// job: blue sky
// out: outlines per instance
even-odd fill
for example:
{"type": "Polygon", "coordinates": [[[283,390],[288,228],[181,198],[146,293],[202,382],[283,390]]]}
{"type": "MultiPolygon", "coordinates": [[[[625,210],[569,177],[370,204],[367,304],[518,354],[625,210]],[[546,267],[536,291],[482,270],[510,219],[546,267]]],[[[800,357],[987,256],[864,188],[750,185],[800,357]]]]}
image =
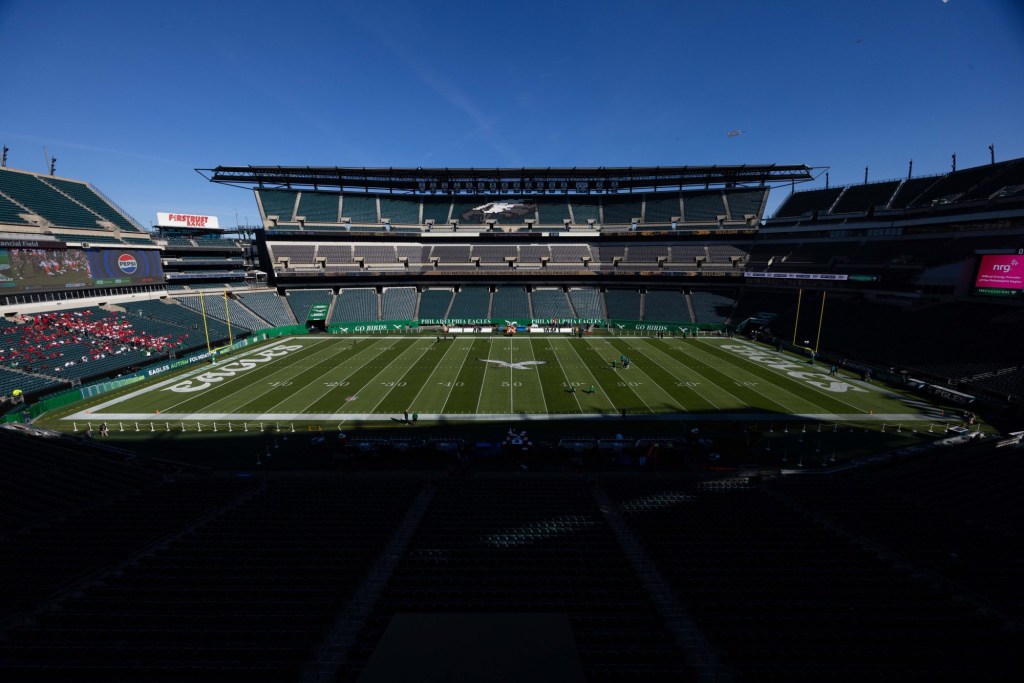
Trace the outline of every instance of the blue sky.
{"type": "MultiPolygon", "coordinates": [[[[916,175],[945,172],[955,151],[960,168],[988,162],[988,144],[995,144],[998,160],[1024,156],[1024,3],[1019,0],[766,0],[578,2],[574,1],[320,2],[84,2],[0,0],[0,23],[5,65],[0,111],[0,142],[10,148],[9,167],[44,171],[43,145],[57,160],[57,175],[91,181],[146,226],[162,211],[215,214],[225,227],[256,218],[255,200],[244,190],[211,185],[193,171],[196,167],[255,164],[371,166],[606,166],[698,164],[797,163],[830,167],[831,184],[861,183],[867,165],[872,180],[905,176],[910,158],[916,175]]],[[[773,192],[772,207],[786,194],[773,192]]]]}

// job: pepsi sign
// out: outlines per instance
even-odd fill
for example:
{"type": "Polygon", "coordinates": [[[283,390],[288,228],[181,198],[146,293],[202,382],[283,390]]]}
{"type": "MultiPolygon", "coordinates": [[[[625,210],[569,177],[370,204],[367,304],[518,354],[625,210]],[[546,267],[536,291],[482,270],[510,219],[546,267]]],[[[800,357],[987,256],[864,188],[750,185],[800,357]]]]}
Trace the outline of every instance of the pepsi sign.
{"type": "Polygon", "coordinates": [[[117,260],[117,265],[120,271],[128,275],[134,274],[138,268],[138,263],[135,257],[128,253],[124,253],[119,256],[117,260]]]}

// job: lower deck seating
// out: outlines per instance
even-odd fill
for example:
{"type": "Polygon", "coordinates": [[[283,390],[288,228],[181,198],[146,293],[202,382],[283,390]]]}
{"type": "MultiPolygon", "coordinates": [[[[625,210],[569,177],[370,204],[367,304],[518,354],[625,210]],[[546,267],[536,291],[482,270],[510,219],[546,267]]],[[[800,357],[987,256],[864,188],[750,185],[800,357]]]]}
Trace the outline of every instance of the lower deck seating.
{"type": "Polygon", "coordinates": [[[697,323],[715,323],[724,324],[730,320],[736,301],[732,297],[717,293],[698,291],[694,291],[690,294],[697,323]]]}
{"type": "Polygon", "coordinates": [[[453,319],[481,319],[488,318],[490,314],[490,293],[486,287],[470,286],[463,286],[456,294],[450,310],[449,317],[453,319]]]}
{"type": "Polygon", "coordinates": [[[416,316],[417,293],[414,287],[387,287],[383,289],[382,300],[382,320],[413,320],[416,316]]]}
{"type": "Polygon", "coordinates": [[[282,298],[272,291],[254,292],[242,293],[238,295],[241,302],[256,314],[269,323],[276,326],[285,326],[294,324],[293,319],[289,315],[282,298]]]}
{"type": "Polygon", "coordinates": [[[602,304],[600,291],[596,289],[586,288],[571,288],[568,293],[571,302],[577,318],[588,319],[605,319],[604,308],[602,304]]]}
{"type": "Polygon", "coordinates": [[[563,291],[558,289],[537,288],[532,293],[532,297],[534,318],[543,320],[575,318],[568,299],[563,291]]]}
{"type": "Polygon", "coordinates": [[[514,319],[525,320],[530,318],[530,307],[527,293],[524,288],[501,287],[495,290],[492,303],[491,317],[498,319],[514,319]]]}
{"type": "Polygon", "coordinates": [[[317,289],[307,290],[293,289],[288,291],[286,300],[299,324],[304,324],[308,318],[310,310],[314,305],[330,305],[333,298],[333,292],[328,289],[317,289]]]}
{"type": "Polygon", "coordinates": [[[19,323],[4,321],[0,324],[0,364],[24,372],[46,376],[59,383],[58,378],[70,381],[103,376],[144,364],[149,359],[154,360],[186,345],[191,334],[183,329],[149,325],[124,313],[109,311],[94,306],[71,311],[47,312],[23,317],[19,323]]]}
{"type": "Polygon", "coordinates": [[[686,303],[684,293],[678,290],[648,290],[645,296],[644,311],[644,319],[649,321],[670,322],[691,322],[689,312],[686,303]]]}
{"type": "Polygon", "coordinates": [[[378,298],[375,290],[367,288],[342,288],[335,300],[331,315],[330,322],[359,322],[376,321],[378,317],[378,298]]]}
{"type": "Polygon", "coordinates": [[[222,321],[230,327],[232,331],[245,330],[252,331],[269,328],[270,324],[260,318],[235,300],[223,297],[211,297],[213,301],[202,301],[199,296],[186,296],[178,296],[178,301],[185,306],[204,315],[207,319],[212,318],[222,321]]]}
{"type": "Polygon", "coordinates": [[[641,302],[639,290],[610,289],[605,292],[605,299],[608,311],[608,317],[612,320],[641,320],[641,302]]]}
{"type": "Polygon", "coordinates": [[[452,289],[439,289],[431,288],[423,291],[421,297],[419,315],[420,319],[445,319],[454,295],[452,289]]]}

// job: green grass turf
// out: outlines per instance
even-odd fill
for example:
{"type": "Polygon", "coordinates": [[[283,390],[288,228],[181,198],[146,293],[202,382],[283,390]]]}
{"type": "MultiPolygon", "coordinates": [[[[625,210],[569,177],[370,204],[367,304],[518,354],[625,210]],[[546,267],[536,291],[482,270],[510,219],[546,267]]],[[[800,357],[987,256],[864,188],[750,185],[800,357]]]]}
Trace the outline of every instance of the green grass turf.
{"type": "Polygon", "coordinates": [[[356,422],[388,422],[408,411],[425,419],[464,420],[480,415],[502,420],[530,417],[618,416],[624,408],[631,417],[691,417],[787,419],[792,416],[815,415],[821,420],[876,422],[889,414],[924,421],[939,420],[939,409],[893,389],[848,377],[828,378],[828,367],[807,365],[802,359],[736,339],[661,339],[646,337],[606,337],[579,339],[560,337],[464,337],[437,343],[434,337],[358,337],[303,336],[277,340],[169,378],[165,377],[90,401],[43,420],[65,429],[80,421],[238,422],[281,421],[334,425],[356,422]],[[623,354],[632,360],[629,369],[611,367],[623,354]],[[831,381],[841,381],[845,391],[828,390],[831,381]],[[207,372],[231,374],[210,379],[207,372]],[[767,364],[789,363],[786,368],[771,367],[767,364]],[[755,362],[746,356],[760,354],[755,362]]]}

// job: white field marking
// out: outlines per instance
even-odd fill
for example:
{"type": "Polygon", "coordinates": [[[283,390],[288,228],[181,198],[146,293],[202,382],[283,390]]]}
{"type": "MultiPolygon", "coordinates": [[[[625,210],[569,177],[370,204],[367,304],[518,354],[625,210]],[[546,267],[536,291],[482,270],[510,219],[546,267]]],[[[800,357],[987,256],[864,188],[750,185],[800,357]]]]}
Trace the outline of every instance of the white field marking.
{"type": "MultiPolygon", "coordinates": [[[[720,359],[703,351],[699,352],[703,355],[699,358],[693,353],[694,347],[684,344],[677,345],[683,354],[718,369],[713,362],[700,359],[703,358],[720,362],[720,359]]],[[[776,389],[792,397],[801,403],[809,404],[813,408],[825,410],[825,407],[811,400],[799,396],[777,383],[772,385],[776,389]]],[[[762,379],[747,369],[740,363],[730,362],[731,366],[736,368],[745,375],[758,380],[762,379]]],[[[780,403],[771,399],[753,387],[748,387],[768,400],[783,407],[785,412],[792,412],[791,408],[787,408],[780,403]]],[[[838,401],[856,410],[856,407],[840,399],[831,392],[820,391],[825,395],[838,401]]],[[[734,354],[749,365],[757,367],[766,367],[738,354],[734,354]]],[[[798,379],[788,375],[784,376],[792,383],[802,386],[807,386],[813,389],[812,385],[801,383],[798,379]]],[[[729,355],[731,361],[733,354],[729,355]]]]}
{"type": "MultiPolygon", "coordinates": [[[[209,371],[210,367],[204,364],[196,368],[154,384],[148,384],[136,390],[101,403],[89,408],[89,412],[79,412],[60,419],[64,420],[85,419],[95,412],[150,392],[159,390],[166,386],[178,383],[184,380],[209,371]]],[[[256,347],[232,357],[232,361],[248,357],[250,355],[273,349],[280,345],[299,340],[289,337],[269,345],[256,347]]],[[[283,356],[267,364],[269,365],[288,356],[283,356]]],[[[312,346],[324,340],[319,340],[305,346],[312,346]]]]}
{"type": "MultiPolygon", "coordinates": [[[[586,363],[573,344],[571,339],[565,339],[569,348],[577,358],[580,364],[602,389],[603,396],[611,408],[613,412],[619,412],[611,398],[609,393],[603,386],[603,385],[586,363]]],[[[643,402],[643,400],[632,387],[627,387],[632,393],[643,402]]],[[[586,339],[585,342],[589,343],[590,339],[586,339]]]]}
{"type": "MultiPolygon", "coordinates": [[[[461,373],[470,354],[469,352],[472,348],[474,340],[470,339],[470,343],[469,347],[464,355],[458,371],[456,374],[456,379],[452,381],[452,385],[449,390],[442,405],[442,414],[446,413],[447,404],[449,401],[457,380],[461,373]]],[[[489,355],[491,345],[489,343],[488,348],[488,353],[489,355]]],[[[478,406],[479,404],[479,394],[478,396],[478,406]]],[[[463,338],[459,338],[460,342],[463,338]]]]}
{"type": "Polygon", "coordinates": [[[511,366],[514,361],[513,354],[514,336],[509,339],[509,390],[510,394],[509,399],[509,412],[514,413],[514,380],[513,376],[514,368],[511,366]]]}
{"type": "MultiPolygon", "coordinates": [[[[246,396],[244,401],[238,407],[243,407],[252,403],[278,388],[274,386],[272,382],[268,382],[271,386],[263,391],[246,396]]],[[[294,376],[294,366],[279,369],[262,379],[269,379],[283,373],[289,373],[288,376],[294,376]]],[[[331,356],[340,352],[336,344],[326,348],[331,353],[325,354],[331,356]]],[[[232,393],[232,396],[253,388],[252,384],[241,387],[232,393]]],[[[297,387],[295,391],[289,392],[288,397],[294,396],[296,391],[300,391],[305,387],[297,387]]],[[[372,346],[360,353],[372,350],[375,346],[372,346]]],[[[276,403],[273,407],[280,405],[283,401],[276,403]]],[[[214,405],[221,402],[218,400],[214,405]]],[[[319,352],[315,355],[320,356],[319,352]]]]}
{"type": "MultiPolygon", "coordinates": [[[[398,384],[407,376],[409,371],[416,366],[419,361],[426,353],[430,348],[430,344],[426,343],[423,351],[414,363],[408,366],[398,379],[395,380],[395,385],[390,388],[377,402],[374,406],[371,412],[376,413],[379,406],[387,397],[397,389],[399,389],[398,384]]],[[[418,340],[414,340],[408,349],[404,351],[395,359],[396,361],[408,352],[412,350],[418,340]]],[[[378,377],[389,368],[386,368],[376,375],[378,377]]]]}
{"type": "MultiPolygon", "coordinates": [[[[649,381],[653,387],[660,391],[664,394],[669,397],[670,401],[676,405],[680,411],[687,412],[685,407],[682,406],[679,402],[656,383],[648,375],[638,368],[636,368],[635,364],[631,364],[631,367],[649,381]]],[[[636,396],[643,402],[650,412],[654,412],[641,394],[629,386],[629,379],[625,379],[627,374],[623,370],[621,382],[631,389],[636,396]]],[[[595,340],[591,337],[590,342],[599,341],[608,345],[613,351],[617,351],[611,343],[605,340],[595,340]]],[[[629,372],[630,377],[634,375],[629,372]]]]}
{"type": "MultiPolygon", "coordinates": [[[[616,412],[616,407],[612,401],[608,392],[600,381],[593,373],[586,363],[575,349],[570,339],[555,338],[549,341],[565,341],[570,349],[576,356],[579,360],[580,365],[591,379],[595,385],[601,389],[601,398],[606,402],[613,412],[616,412]]],[[[561,366],[566,377],[567,383],[571,383],[561,359],[555,344],[551,343],[552,351],[561,366]]],[[[580,403],[578,397],[576,402],[580,403]]],[[[583,409],[581,404],[581,413],[583,409]]]]}
{"type": "MultiPolygon", "coordinates": [[[[333,422],[353,420],[386,422],[391,420],[391,416],[384,414],[358,413],[221,413],[217,414],[189,413],[160,414],[156,420],[152,413],[110,413],[102,415],[83,416],[80,421],[87,418],[111,420],[138,421],[142,424],[187,421],[191,422],[236,421],[270,421],[333,422]]],[[[506,421],[510,420],[533,421],[579,419],[618,419],[618,414],[612,415],[607,413],[527,414],[424,413],[419,415],[422,420],[456,423],[462,421],[506,421]]],[[[941,422],[932,416],[916,414],[869,414],[863,413],[845,414],[819,413],[791,414],[792,419],[826,422],[882,423],[941,422]]],[[[705,420],[758,422],[779,421],[777,414],[751,413],[723,415],[719,412],[702,412],[698,413],[655,413],[630,415],[630,419],[643,420],[701,421],[705,420]]]]}
{"type": "MultiPolygon", "coordinates": [[[[556,351],[555,351],[550,339],[548,339],[549,346],[554,356],[564,378],[566,383],[566,389],[572,386],[571,381],[567,374],[564,366],[559,359],[556,351]]],[[[576,400],[580,414],[584,412],[576,392],[572,392],[574,400],[576,400]]],[[[530,339],[531,345],[531,351],[532,349],[532,339],[530,339]]]]}
{"type": "MultiPolygon", "coordinates": [[[[478,400],[476,408],[474,412],[478,414],[480,411],[480,407],[485,388],[487,381],[487,374],[491,367],[490,364],[485,364],[484,375],[482,379],[480,389],[478,395],[478,400]]],[[[498,345],[493,343],[488,346],[488,358],[490,358],[492,350],[498,345]]],[[[495,342],[499,340],[491,340],[495,342]]]]}
{"type": "MultiPolygon", "coordinates": [[[[339,382],[347,382],[350,377],[361,370],[367,367],[370,361],[375,360],[383,353],[392,349],[401,342],[395,340],[390,344],[381,349],[365,362],[352,369],[352,371],[340,379],[339,382]]],[[[385,368],[375,375],[363,385],[358,387],[352,386],[345,389],[342,393],[346,393],[350,395],[358,397],[359,393],[368,386],[384,372],[388,369],[385,365],[385,368]]],[[[339,415],[347,415],[343,411],[348,401],[344,401],[337,409],[339,415]]],[[[335,389],[339,389],[344,387],[328,387],[327,391],[322,394],[316,400],[331,393],[335,389]]],[[[407,351],[403,351],[396,356],[401,358],[401,354],[407,351]]]]}
{"type": "MultiPolygon", "coordinates": [[[[414,408],[417,401],[425,389],[429,386],[433,386],[434,376],[440,371],[449,355],[455,348],[457,341],[461,341],[464,339],[460,338],[455,342],[450,344],[440,360],[421,387],[410,403],[410,408],[414,408]]],[[[454,378],[451,381],[448,394],[449,396],[451,391],[458,380],[458,375],[461,374],[461,369],[467,355],[468,351],[463,357],[462,363],[454,378]]],[[[447,401],[447,394],[441,409],[447,401]]],[[[472,346],[473,340],[470,340],[470,349],[472,346]]]]}
{"type": "MultiPolygon", "coordinates": [[[[377,350],[373,355],[365,360],[358,363],[346,374],[339,379],[331,381],[342,382],[346,381],[354,374],[385,352],[391,349],[399,342],[388,339],[385,341],[393,341],[390,345],[378,348],[385,339],[379,339],[377,343],[349,359],[354,360],[366,352],[377,350]]],[[[326,390],[318,394],[306,407],[307,408],[313,405],[336,388],[343,388],[336,386],[327,386],[326,390]]],[[[362,388],[352,388],[353,391],[362,388]]]]}
{"type": "MultiPolygon", "coordinates": [[[[297,367],[302,368],[302,363],[297,363],[276,369],[268,374],[260,376],[260,381],[270,380],[280,375],[293,378],[297,367]]],[[[237,389],[211,403],[206,406],[207,410],[215,409],[218,405],[239,394],[254,388],[254,384],[243,384],[237,389]]],[[[320,357],[325,350],[325,356],[333,356],[340,352],[336,344],[328,342],[328,345],[305,358],[303,362],[311,361],[320,357]]],[[[240,405],[245,405],[253,400],[262,396],[278,387],[271,386],[269,389],[246,399],[240,405]]],[[[198,398],[198,393],[180,403],[175,404],[169,407],[172,409],[193,398],[198,398]]],[[[323,341],[333,341],[328,339],[323,341]]],[[[310,363],[311,366],[316,363],[310,363]]]]}
{"type": "MultiPolygon", "coordinates": [[[[187,393],[178,401],[162,409],[163,412],[172,410],[193,400],[215,387],[211,386],[197,392],[187,393]]],[[[273,377],[280,373],[286,373],[291,371],[292,365],[283,365],[278,369],[271,368],[265,377],[273,377]]],[[[217,387],[229,387],[234,380],[246,378],[244,374],[224,379],[217,387]]],[[[238,389],[230,392],[225,398],[251,387],[249,383],[241,382],[238,389]]],[[[295,353],[302,353],[308,349],[322,345],[326,340],[321,340],[320,343],[305,345],[303,349],[295,353]]],[[[294,360],[295,356],[291,354],[279,357],[278,360],[288,359],[294,360]]],[[[265,376],[257,371],[263,368],[256,368],[253,377],[262,377],[265,376]]],[[[205,407],[209,408],[219,403],[221,398],[205,407]]],[[[312,355],[318,355],[323,349],[317,349],[312,355]]],[[[324,348],[329,349],[331,345],[327,344],[324,348]]],[[[268,362],[267,366],[273,364],[268,362]]]]}
{"type": "MultiPolygon", "coordinates": [[[[238,407],[243,407],[252,403],[278,388],[267,382],[272,385],[263,391],[246,397],[246,400],[241,403],[238,407]]],[[[294,376],[294,366],[289,366],[275,371],[262,379],[270,379],[283,373],[291,373],[287,376],[294,376]]],[[[329,338],[328,342],[333,342],[325,349],[330,352],[324,355],[330,356],[339,353],[338,344],[329,338]]],[[[252,389],[254,385],[248,384],[231,393],[232,396],[248,390],[252,389]]],[[[305,387],[297,387],[295,391],[290,392],[285,400],[293,396],[305,387]]],[[[375,349],[376,344],[359,352],[357,356],[375,349]]],[[[207,413],[213,415],[224,415],[228,413],[207,413]]],[[[280,405],[285,401],[280,401],[272,407],[280,405]]],[[[317,352],[314,356],[319,356],[321,352],[317,352]]],[[[221,402],[218,400],[214,405],[221,402]]],[[[379,351],[374,357],[380,353],[379,351]]]]}
{"type": "MultiPolygon", "coordinates": [[[[809,384],[806,384],[809,388],[832,398],[855,410],[859,410],[858,407],[840,399],[834,392],[829,392],[809,384]]],[[[739,341],[739,345],[746,346],[755,350],[760,354],[765,355],[775,355],[783,358],[783,362],[791,364],[790,360],[773,351],[764,351],[755,345],[739,341]]],[[[780,370],[767,365],[761,365],[776,374],[787,377],[792,381],[795,378],[789,377],[785,370],[780,370]]],[[[738,357],[746,359],[750,364],[755,362],[741,355],[736,354],[738,357]]],[[[704,343],[709,343],[711,340],[703,340],[704,343]]],[[[726,340],[736,343],[736,340],[726,340]]],[[[820,373],[827,379],[827,375],[820,373]]],[[[867,412],[862,409],[861,412],[867,412]]]]}
{"type": "MultiPolygon", "coordinates": [[[[675,345],[683,355],[726,375],[731,377],[731,371],[718,367],[713,363],[698,357],[686,350],[687,344],[681,342],[675,345]]],[[[778,401],[771,398],[753,386],[745,387],[758,394],[769,403],[779,407],[781,413],[788,414],[793,412],[791,408],[778,401]]],[[[801,403],[809,404],[811,407],[825,410],[825,408],[809,400],[802,398],[780,387],[781,392],[787,393],[801,403]]],[[[729,364],[751,378],[758,380],[762,379],[737,364],[729,364]]],[[[716,384],[720,389],[734,398],[742,405],[746,405],[747,403],[720,384],[716,384]]],[[[674,358],[670,355],[652,346],[653,349],[680,364],[689,367],[685,363],[674,358]]],[[[706,355],[713,360],[718,360],[715,356],[706,355]]],[[[693,371],[700,376],[705,377],[694,369],[693,371]]]]}
{"type": "MultiPolygon", "coordinates": [[[[611,407],[613,412],[618,412],[618,409],[612,401],[609,393],[603,386],[590,369],[572,343],[572,339],[567,339],[568,346],[577,357],[582,367],[584,367],[591,376],[598,384],[602,386],[604,396],[611,407]]],[[[636,397],[647,406],[649,411],[650,408],[639,394],[631,387],[627,385],[627,389],[636,397]]],[[[590,342],[593,339],[585,339],[584,341],[591,345],[590,342]]],[[[594,353],[598,353],[595,349],[594,353]]]]}
{"type": "MultiPolygon", "coordinates": [[[[711,381],[709,378],[677,359],[655,347],[648,344],[650,351],[656,353],[672,363],[702,380],[709,389],[713,388],[727,394],[739,402],[740,406],[746,404],[727,389],[719,384],[711,381]]],[[[652,358],[649,353],[638,348],[637,352],[655,364],[661,367],[679,382],[684,383],[688,381],[685,377],[681,377],[677,375],[664,365],[659,365],[656,359],[652,358]]],[[[704,400],[711,404],[714,409],[723,409],[709,397],[707,395],[701,394],[691,387],[684,387],[696,393],[704,400]]]]}
{"type": "MultiPolygon", "coordinates": [[[[543,382],[540,376],[539,365],[535,365],[534,368],[534,374],[540,393],[544,407],[544,412],[548,413],[549,411],[543,391],[543,382]]],[[[526,340],[529,347],[531,359],[533,360],[537,360],[531,338],[527,336],[526,340]]]]}

